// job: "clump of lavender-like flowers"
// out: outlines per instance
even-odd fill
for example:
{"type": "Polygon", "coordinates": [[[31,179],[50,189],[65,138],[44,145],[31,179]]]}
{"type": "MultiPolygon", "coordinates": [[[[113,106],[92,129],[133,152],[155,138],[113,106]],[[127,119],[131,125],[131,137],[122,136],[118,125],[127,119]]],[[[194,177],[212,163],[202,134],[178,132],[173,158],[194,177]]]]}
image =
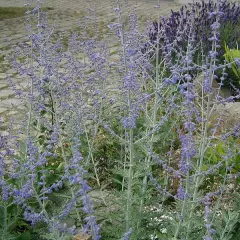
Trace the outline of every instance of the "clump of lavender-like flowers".
{"type": "MultiPolygon", "coordinates": [[[[232,64],[220,61],[221,26],[228,22],[237,24],[239,8],[237,4],[231,5],[225,2],[194,3],[187,8],[171,14],[170,18],[164,19],[159,16],[153,27],[148,26],[149,31],[141,33],[135,10],[127,13],[128,24],[126,24],[122,1],[118,0],[114,12],[116,21],[108,25],[109,31],[116,35],[117,49],[118,59],[113,61],[109,52],[109,43],[98,36],[89,34],[88,27],[93,26],[97,29],[95,2],[90,0],[89,15],[95,14],[86,21],[79,21],[78,26],[82,31],[72,33],[68,39],[68,48],[65,52],[63,41],[64,32],[55,33],[56,27],[48,25],[47,16],[41,9],[43,3],[39,0],[33,10],[29,10],[26,15],[28,36],[30,44],[19,44],[10,59],[13,67],[28,81],[28,89],[20,95],[27,103],[27,125],[19,130],[17,136],[0,136],[0,183],[1,189],[0,206],[3,212],[1,234],[2,239],[10,239],[15,232],[11,228],[10,222],[12,205],[20,210],[19,215],[32,230],[46,239],[67,239],[78,233],[91,235],[92,239],[149,239],[151,235],[156,239],[230,239],[239,220],[239,211],[236,200],[229,195],[238,196],[236,190],[228,190],[229,185],[236,185],[239,178],[239,124],[228,127],[224,125],[224,114],[217,109],[240,98],[238,94],[225,99],[221,94],[221,86],[227,77],[226,70],[232,64]],[[92,200],[89,193],[94,190],[98,193],[98,201],[92,200]],[[108,161],[105,168],[100,171],[101,161],[108,161]],[[18,56],[23,56],[25,61],[18,61],[18,56]],[[105,197],[106,192],[110,192],[110,197],[105,197]]],[[[13,80],[9,79],[13,88],[13,80]]]]}

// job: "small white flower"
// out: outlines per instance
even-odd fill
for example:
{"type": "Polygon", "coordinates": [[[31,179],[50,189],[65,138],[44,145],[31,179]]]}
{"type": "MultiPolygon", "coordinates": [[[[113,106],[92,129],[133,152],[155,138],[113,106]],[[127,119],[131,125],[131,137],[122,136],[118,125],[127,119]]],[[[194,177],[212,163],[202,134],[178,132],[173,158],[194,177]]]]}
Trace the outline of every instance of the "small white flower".
{"type": "Polygon", "coordinates": [[[160,228],[160,232],[164,234],[168,233],[167,232],[167,229],[165,228],[161,229],[160,228]]]}
{"type": "Polygon", "coordinates": [[[154,236],[152,233],[150,236],[150,240],[156,240],[157,238],[157,236],[154,236]]]}

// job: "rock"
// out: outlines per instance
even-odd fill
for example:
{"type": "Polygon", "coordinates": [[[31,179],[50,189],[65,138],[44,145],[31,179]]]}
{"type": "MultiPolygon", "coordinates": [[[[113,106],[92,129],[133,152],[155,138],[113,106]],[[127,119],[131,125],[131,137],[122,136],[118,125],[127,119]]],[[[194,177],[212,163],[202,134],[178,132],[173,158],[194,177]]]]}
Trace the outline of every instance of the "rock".
{"type": "Polygon", "coordinates": [[[8,78],[7,77],[6,73],[0,73],[0,80],[4,79],[8,78]]]}
{"type": "Polygon", "coordinates": [[[175,3],[180,4],[187,5],[185,4],[192,3],[192,0],[174,0],[175,3]]]}
{"type": "Polygon", "coordinates": [[[226,103],[225,105],[220,104],[215,107],[212,116],[213,118],[217,118],[221,117],[222,121],[221,126],[222,130],[228,130],[230,129],[240,122],[240,102],[234,102],[230,103],[226,103]]]}
{"type": "Polygon", "coordinates": [[[13,40],[18,40],[24,37],[24,35],[22,34],[14,34],[16,35],[12,35],[9,37],[13,40]]]}
{"type": "Polygon", "coordinates": [[[7,109],[5,108],[0,107],[0,114],[1,114],[7,111],[7,109]]]}
{"type": "Polygon", "coordinates": [[[3,50],[7,48],[9,48],[9,43],[5,42],[1,43],[0,49],[3,50]]]}
{"type": "Polygon", "coordinates": [[[12,69],[7,70],[6,72],[8,75],[17,74],[17,71],[12,69]]]}
{"type": "Polygon", "coordinates": [[[9,87],[8,83],[6,82],[7,83],[1,82],[0,83],[0,90],[4,89],[9,87]]]}
{"type": "Polygon", "coordinates": [[[111,47],[109,52],[111,56],[112,55],[117,54],[119,51],[119,47],[118,46],[116,47],[111,47]]]}
{"type": "Polygon", "coordinates": [[[19,112],[17,111],[10,111],[6,114],[9,116],[17,115],[19,112]]]}
{"type": "Polygon", "coordinates": [[[20,88],[22,89],[26,89],[28,87],[28,83],[26,82],[18,82],[18,86],[22,87],[20,88]]]}
{"type": "Polygon", "coordinates": [[[18,81],[22,81],[24,79],[21,75],[18,75],[14,76],[14,80],[15,79],[18,81]]]}
{"type": "MultiPolygon", "coordinates": [[[[210,97],[210,99],[214,101],[215,100],[217,95],[221,96],[223,98],[227,98],[233,95],[230,89],[221,87],[220,89],[220,84],[214,79],[213,78],[212,87],[212,91],[210,97]]],[[[199,74],[198,76],[193,79],[193,83],[195,88],[196,93],[200,96],[202,96],[202,90],[203,78],[204,80],[203,74],[199,74]]]]}
{"type": "Polygon", "coordinates": [[[84,234],[80,233],[76,235],[73,237],[73,240],[92,240],[92,237],[90,235],[86,234],[82,235],[84,234]]]}
{"type": "Polygon", "coordinates": [[[0,131],[0,136],[4,136],[2,137],[6,136],[9,136],[9,132],[7,131],[0,131]]]}
{"type": "MultiPolygon", "coordinates": [[[[232,93],[230,89],[222,87],[221,90],[219,85],[216,80],[213,80],[212,89],[212,91],[210,97],[210,106],[211,110],[210,123],[211,127],[219,122],[219,126],[220,125],[217,129],[217,133],[221,133],[227,130],[229,130],[233,127],[240,122],[240,102],[228,102],[224,100],[225,99],[232,97],[232,93]],[[220,103],[216,100],[218,95],[223,98],[223,102],[225,101],[225,103],[224,104],[220,103]],[[219,117],[221,120],[221,122],[218,121],[219,117]]],[[[201,101],[203,76],[204,75],[200,74],[193,80],[194,86],[194,90],[199,96],[197,99],[197,103],[201,105],[201,101]]],[[[207,102],[208,100],[207,96],[204,96],[205,107],[207,106],[207,102]]]]}
{"type": "Polygon", "coordinates": [[[0,99],[3,98],[7,98],[13,95],[15,95],[15,92],[13,90],[9,89],[3,89],[5,90],[0,90],[0,99]]]}
{"type": "Polygon", "coordinates": [[[224,98],[228,98],[232,96],[232,94],[231,90],[225,87],[222,87],[221,90],[221,96],[224,98]]]}
{"type": "Polygon", "coordinates": [[[114,54],[109,57],[109,62],[111,63],[115,63],[115,64],[120,62],[121,60],[120,56],[116,54],[114,54]]]}
{"type": "Polygon", "coordinates": [[[13,98],[11,99],[6,99],[1,101],[1,105],[6,108],[10,108],[14,107],[19,106],[22,104],[22,100],[21,99],[13,98]]]}

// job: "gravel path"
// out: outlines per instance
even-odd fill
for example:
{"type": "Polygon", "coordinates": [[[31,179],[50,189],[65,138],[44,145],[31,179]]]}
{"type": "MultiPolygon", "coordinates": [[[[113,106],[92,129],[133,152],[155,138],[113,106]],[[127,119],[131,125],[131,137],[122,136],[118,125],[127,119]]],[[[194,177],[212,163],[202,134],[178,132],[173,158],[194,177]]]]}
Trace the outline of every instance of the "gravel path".
{"type": "MultiPolygon", "coordinates": [[[[28,41],[27,34],[24,24],[25,17],[12,19],[0,20],[0,118],[1,116],[6,124],[11,116],[16,116],[16,113],[23,112],[23,103],[15,96],[13,91],[9,89],[8,85],[7,76],[11,76],[18,85],[23,88],[26,87],[26,82],[20,76],[10,69],[8,62],[6,60],[6,56],[12,52],[14,43],[15,45],[20,42],[24,42],[28,41]],[[11,41],[11,45],[4,39],[4,35],[11,41]]],[[[50,21],[56,18],[60,28],[69,31],[75,26],[77,21],[85,16],[89,5],[89,1],[83,0],[49,0],[43,5],[54,9],[49,11],[50,21]]],[[[160,11],[160,15],[165,16],[169,14],[172,9],[179,9],[180,6],[172,1],[161,1],[160,10],[155,8],[154,7],[158,0],[140,0],[136,1],[132,0],[127,0],[128,5],[125,4],[126,0],[121,0],[123,3],[123,11],[127,13],[127,9],[135,7],[138,17],[144,22],[149,18],[153,19],[157,17],[160,11]]],[[[97,21],[101,22],[107,26],[114,18],[113,8],[116,7],[116,0],[93,0],[91,1],[97,3],[95,6],[97,10],[97,21]]],[[[24,0],[0,0],[0,7],[22,7],[24,4],[24,0]]],[[[114,46],[113,48],[111,51],[115,51],[114,46]]],[[[92,7],[95,4],[91,4],[92,7]]],[[[1,125],[0,130],[1,132],[1,125]]]]}

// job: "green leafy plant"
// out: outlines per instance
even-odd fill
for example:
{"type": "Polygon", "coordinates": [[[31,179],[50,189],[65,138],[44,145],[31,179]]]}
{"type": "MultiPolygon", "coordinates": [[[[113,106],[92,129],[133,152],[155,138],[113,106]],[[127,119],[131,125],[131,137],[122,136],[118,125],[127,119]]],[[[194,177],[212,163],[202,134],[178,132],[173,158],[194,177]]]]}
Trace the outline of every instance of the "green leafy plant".
{"type": "Polygon", "coordinates": [[[230,49],[227,45],[226,43],[225,45],[225,49],[226,53],[224,54],[225,58],[228,63],[231,63],[231,68],[234,73],[235,74],[237,78],[239,83],[240,83],[240,68],[238,64],[237,66],[236,59],[240,59],[240,50],[238,49],[238,45],[236,49],[230,49]]]}

